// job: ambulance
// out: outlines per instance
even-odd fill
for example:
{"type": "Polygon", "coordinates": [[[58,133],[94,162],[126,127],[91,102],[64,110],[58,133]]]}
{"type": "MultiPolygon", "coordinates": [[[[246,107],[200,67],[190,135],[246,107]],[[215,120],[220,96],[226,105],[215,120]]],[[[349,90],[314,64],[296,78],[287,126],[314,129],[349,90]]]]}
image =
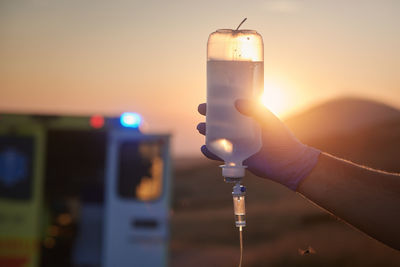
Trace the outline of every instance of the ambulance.
{"type": "Polygon", "coordinates": [[[169,220],[172,179],[171,174],[170,143],[170,134],[145,134],[140,131],[142,118],[136,113],[124,113],[120,117],[88,116],[56,116],[0,113],[0,266],[20,267],[27,266],[59,267],[166,266],[168,262],[169,220]]]}

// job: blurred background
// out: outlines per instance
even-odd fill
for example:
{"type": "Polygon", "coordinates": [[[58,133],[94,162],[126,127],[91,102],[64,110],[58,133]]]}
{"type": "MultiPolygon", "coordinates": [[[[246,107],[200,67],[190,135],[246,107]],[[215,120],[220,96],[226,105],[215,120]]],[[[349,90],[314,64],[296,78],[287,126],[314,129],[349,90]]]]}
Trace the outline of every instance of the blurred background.
{"type": "MultiPolygon", "coordinates": [[[[49,216],[46,220],[63,227],[68,237],[56,254],[50,251],[60,243],[52,237],[61,230],[52,223],[42,226],[40,266],[55,266],[50,259],[65,259],[65,266],[77,265],[75,249],[81,221],[72,214],[83,214],[84,203],[103,203],[105,171],[108,144],[105,136],[112,131],[118,132],[113,140],[124,140],[126,132],[114,123],[122,112],[132,111],[142,115],[141,129],[144,134],[171,134],[171,143],[162,135],[143,143],[140,137],[124,155],[145,158],[136,185],[144,182],[153,194],[136,192],[131,198],[146,203],[160,195],[165,205],[159,208],[171,215],[169,250],[166,257],[171,266],[235,266],[238,261],[238,234],[233,224],[230,186],[224,183],[217,163],[203,159],[198,148],[205,142],[194,127],[205,119],[196,112],[198,104],[206,100],[206,43],[209,34],[219,28],[235,28],[245,16],[249,18],[241,28],[255,29],[264,37],[265,83],[264,104],[288,124],[301,141],[340,157],[388,171],[400,172],[400,50],[400,21],[398,17],[400,2],[394,0],[336,1],[298,0],[204,1],[104,1],[68,1],[54,0],[10,1],[2,0],[0,6],[0,118],[5,114],[41,114],[43,119],[28,122],[46,134],[34,134],[47,144],[43,175],[44,186],[43,197],[49,216]],[[83,133],[94,126],[88,123],[96,113],[104,117],[105,125],[99,135],[83,133]],[[76,158],[70,167],[48,155],[62,154],[60,148],[65,150],[64,158],[76,158]],[[83,130],[81,135],[71,135],[70,128],[83,130]],[[80,163],[90,161],[91,170],[84,169],[80,163]],[[169,180],[160,187],[159,177],[169,180]],[[172,193],[164,199],[162,189],[172,193]],[[148,177],[153,177],[153,186],[149,186],[148,177]],[[81,118],[66,119],[67,115],[81,118]],[[166,166],[174,166],[172,173],[166,166]],[[160,167],[164,171],[155,175],[160,167]],[[68,183],[73,176],[75,183],[68,183]]],[[[248,174],[244,182],[248,187],[248,226],[245,231],[244,266],[399,266],[400,254],[373,240],[323,212],[301,197],[280,186],[248,174]],[[300,256],[298,250],[310,247],[315,250],[315,254],[300,256]]],[[[16,116],[0,121],[2,134],[16,128],[17,136],[30,131],[17,128],[27,119],[16,116]]],[[[29,141],[2,140],[0,148],[12,143],[29,153],[35,153],[29,141]]],[[[92,207],[87,220],[101,217],[102,211],[92,207]]],[[[13,253],[10,243],[0,242],[0,252],[13,253]]],[[[135,226],[152,228],[152,221],[134,221],[135,226]]],[[[1,206],[0,222],[7,222],[6,208],[1,206]]],[[[99,249],[94,260],[91,266],[99,266],[99,249]]],[[[24,266],[17,262],[7,259],[8,266],[24,266]]],[[[3,199],[9,197],[2,188],[3,199]]],[[[4,226],[0,232],[5,233],[9,230],[4,226]]],[[[11,221],[18,222],[18,216],[11,221]]]]}

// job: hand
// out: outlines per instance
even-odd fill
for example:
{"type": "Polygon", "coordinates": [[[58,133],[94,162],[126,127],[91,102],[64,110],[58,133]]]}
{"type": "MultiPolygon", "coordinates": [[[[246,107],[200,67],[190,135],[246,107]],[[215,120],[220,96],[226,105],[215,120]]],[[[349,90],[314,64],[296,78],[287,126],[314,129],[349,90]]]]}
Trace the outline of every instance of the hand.
{"type": "MultiPolygon", "coordinates": [[[[306,178],[318,161],[320,151],[301,143],[283,123],[272,113],[259,102],[241,99],[235,102],[235,106],[238,111],[244,115],[251,117],[260,124],[262,131],[262,147],[260,151],[245,160],[243,164],[247,166],[249,171],[260,177],[267,178],[282,184],[295,191],[302,180],[306,178]]],[[[202,153],[208,158],[216,160],[222,160],[209,151],[204,144],[201,148],[202,153]]],[[[206,123],[198,123],[197,128],[201,134],[205,135],[206,131],[206,123]]],[[[199,105],[198,110],[200,114],[206,115],[206,104],[204,103],[199,105]]]]}

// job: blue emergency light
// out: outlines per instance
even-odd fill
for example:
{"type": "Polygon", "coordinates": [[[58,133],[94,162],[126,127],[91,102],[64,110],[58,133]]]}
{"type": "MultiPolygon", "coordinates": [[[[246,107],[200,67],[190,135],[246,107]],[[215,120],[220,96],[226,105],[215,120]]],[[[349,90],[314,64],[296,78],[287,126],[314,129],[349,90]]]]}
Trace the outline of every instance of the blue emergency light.
{"type": "Polygon", "coordinates": [[[138,128],[140,125],[142,121],[142,119],[140,115],[136,113],[130,112],[126,112],[121,115],[120,120],[121,125],[128,128],[138,128]]]}

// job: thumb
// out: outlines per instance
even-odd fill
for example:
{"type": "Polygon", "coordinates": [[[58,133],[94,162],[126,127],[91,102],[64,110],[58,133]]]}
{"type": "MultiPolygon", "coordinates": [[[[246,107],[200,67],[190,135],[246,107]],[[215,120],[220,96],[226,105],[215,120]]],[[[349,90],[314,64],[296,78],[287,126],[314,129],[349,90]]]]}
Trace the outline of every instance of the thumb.
{"type": "Polygon", "coordinates": [[[235,101],[235,106],[238,111],[242,114],[246,116],[252,117],[254,119],[259,123],[262,125],[270,124],[269,125],[276,123],[280,123],[280,120],[270,111],[259,101],[252,100],[246,99],[239,99],[235,101]]]}

